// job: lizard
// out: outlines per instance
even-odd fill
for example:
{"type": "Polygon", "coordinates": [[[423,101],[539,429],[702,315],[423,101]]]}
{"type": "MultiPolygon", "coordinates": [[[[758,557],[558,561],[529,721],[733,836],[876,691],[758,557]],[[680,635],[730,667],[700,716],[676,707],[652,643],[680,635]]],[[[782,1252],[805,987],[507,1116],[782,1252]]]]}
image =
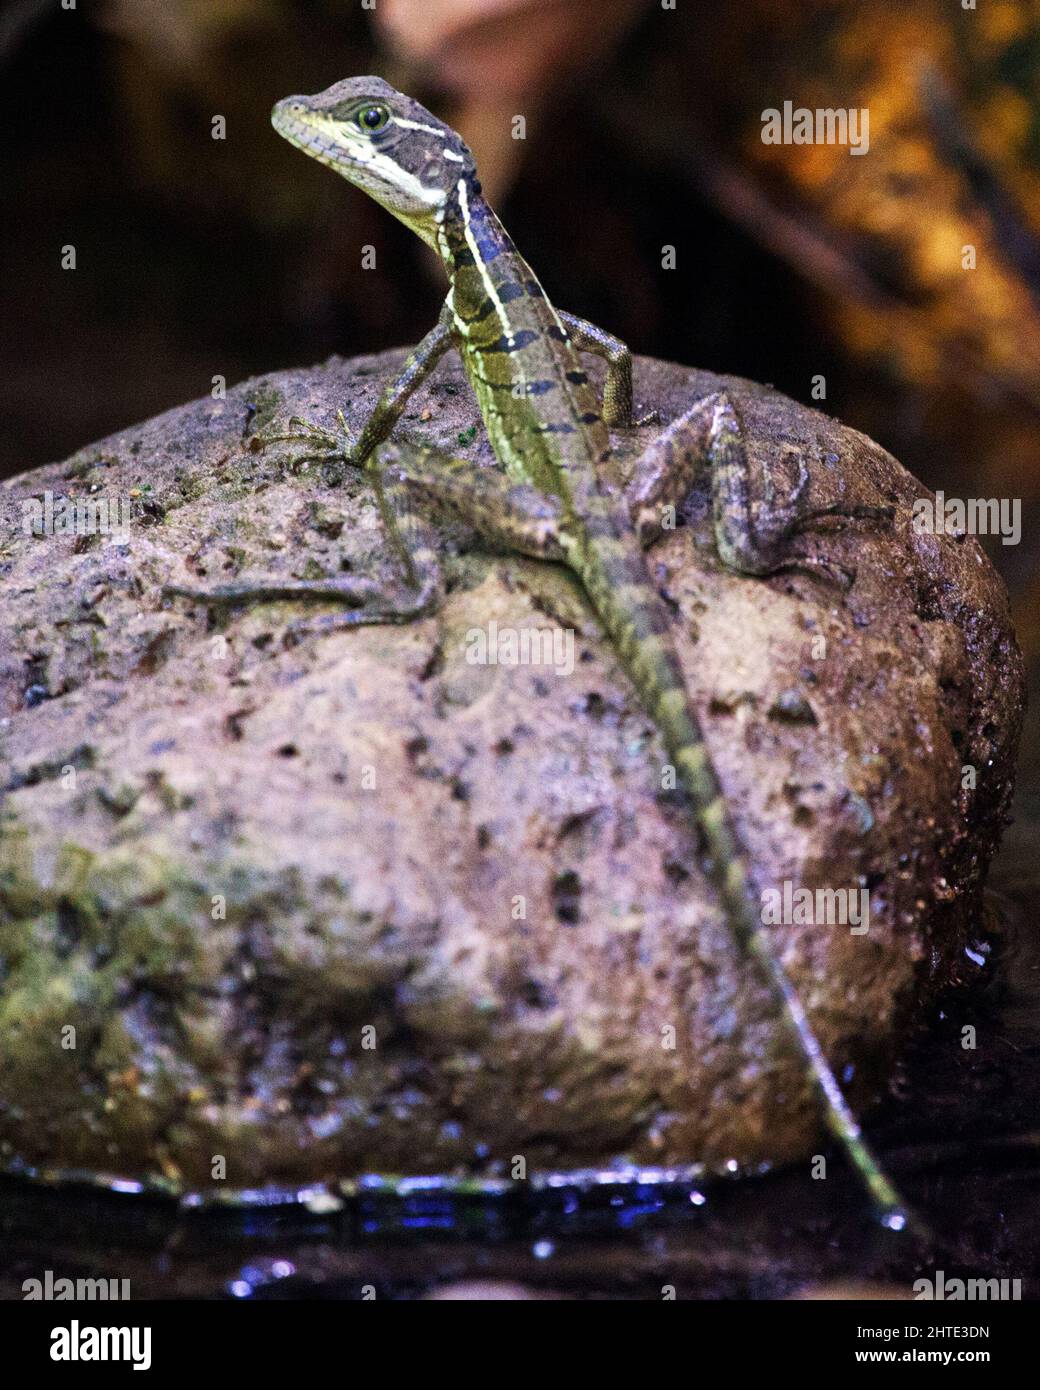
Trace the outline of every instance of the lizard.
{"type": "Polygon", "coordinates": [[[871,518],[892,515],[884,506],[803,506],[808,473],[805,467],[786,504],[753,508],[754,476],[737,411],[725,391],[700,399],[659,433],[644,450],[625,496],[604,482],[603,467],[611,457],[610,429],[632,428],[632,357],[625,343],[584,320],[556,309],[483,195],[473,155],[456,131],[377,76],[342,80],[316,96],[288,96],[273,107],[272,124],[290,143],[352,182],[408,227],[440,256],[450,285],[438,320],[391,381],[356,437],[340,410],[338,434],[293,416],[285,433],[271,432],[261,444],[298,439],[365,470],[373,486],[387,540],[400,565],[403,586],[396,596],[364,576],[277,582],[241,581],[206,590],[169,585],[167,591],[215,606],[287,599],[335,600],[339,608],[304,626],[326,631],[360,622],[407,622],[434,609],[442,594],[436,539],[425,518],[430,509],[448,509],[496,547],[564,564],[576,577],[663,743],[707,851],[706,869],[738,948],[757,965],[819,1096],[827,1125],[864,1183],[881,1224],[896,1232],[908,1226],[908,1210],[865,1139],[812,1028],[802,1002],[762,922],[752,874],[709,754],[670,634],[671,615],[649,572],[643,550],[661,534],[664,509],[687,497],[697,468],[710,467],[714,537],[721,562],[744,575],[762,577],[796,565],[833,580],[835,569],[818,556],[792,553],[791,538],[824,516],[871,518]],[[389,437],[408,399],[451,347],[457,349],[473,387],[500,471],[389,437]],[[607,360],[601,404],[578,353],[594,352],[607,360]]]}

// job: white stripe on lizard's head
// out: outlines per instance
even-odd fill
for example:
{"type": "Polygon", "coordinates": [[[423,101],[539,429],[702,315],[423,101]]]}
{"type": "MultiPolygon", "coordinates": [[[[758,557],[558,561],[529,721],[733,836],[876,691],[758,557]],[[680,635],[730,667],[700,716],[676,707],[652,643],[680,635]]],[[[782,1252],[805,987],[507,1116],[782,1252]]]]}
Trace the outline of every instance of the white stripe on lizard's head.
{"type": "Polygon", "coordinates": [[[360,77],[343,80],[315,96],[291,96],[275,104],[271,117],[275,129],[294,145],[330,167],[363,190],[432,245],[436,246],[436,217],[462,173],[476,180],[473,156],[459,135],[419,104],[377,77],[360,77]]]}

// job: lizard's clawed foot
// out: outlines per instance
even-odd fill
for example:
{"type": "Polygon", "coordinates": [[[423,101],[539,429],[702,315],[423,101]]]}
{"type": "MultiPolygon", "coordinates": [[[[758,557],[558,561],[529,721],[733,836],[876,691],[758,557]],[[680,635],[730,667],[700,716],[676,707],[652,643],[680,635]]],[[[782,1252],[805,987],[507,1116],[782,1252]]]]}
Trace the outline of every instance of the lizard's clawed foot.
{"type": "MultiPolygon", "coordinates": [[[[782,533],[784,540],[814,528],[821,519],[831,518],[844,521],[865,521],[878,524],[891,523],[895,514],[895,508],[889,505],[835,503],[810,509],[797,515],[782,533]]],[[[810,574],[847,592],[855,582],[855,571],[819,555],[792,554],[787,555],[769,572],[774,573],[792,570],[810,574]]]]}
{"type": "Polygon", "coordinates": [[[209,608],[222,609],[265,602],[286,601],[333,602],[340,605],[339,610],[308,621],[293,622],[286,627],[287,639],[291,644],[313,633],[323,634],[354,626],[405,623],[426,615],[438,605],[442,591],[439,571],[431,568],[415,587],[403,586],[399,593],[372,579],[359,577],[293,581],[261,581],[226,584],[209,589],[199,589],[178,585],[163,585],[163,596],[184,598],[209,608]]]}
{"type": "Polygon", "coordinates": [[[286,630],[286,645],[293,645],[312,635],[324,635],[356,626],[406,624],[427,616],[438,607],[442,596],[442,589],[438,578],[431,576],[423,581],[417,589],[406,588],[397,595],[389,595],[385,589],[380,590],[377,599],[363,606],[346,608],[320,616],[311,620],[294,622],[286,630]]]}
{"type": "Polygon", "coordinates": [[[841,520],[872,522],[879,525],[892,522],[895,515],[895,507],[891,505],[853,504],[838,503],[830,505],[814,508],[800,514],[791,527],[792,533],[808,529],[821,519],[831,517],[841,520]]]}
{"type": "Polygon", "coordinates": [[[806,573],[836,587],[845,592],[851,589],[856,580],[856,572],[834,561],[826,559],[820,556],[792,554],[766,573],[775,574],[791,571],[806,573]]]}
{"type": "Polygon", "coordinates": [[[330,458],[339,458],[349,462],[353,455],[357,442],[342,411],[338,410],[339,433],[295,415],[289,416],[287,430],[273,430],[259,433],[250,439],[249,447],[252,452],[259,452],[277,443],[301,443],[310,447],[294,455],[293,462],[298,464],[307,459],[326,460],[330,458]]]}

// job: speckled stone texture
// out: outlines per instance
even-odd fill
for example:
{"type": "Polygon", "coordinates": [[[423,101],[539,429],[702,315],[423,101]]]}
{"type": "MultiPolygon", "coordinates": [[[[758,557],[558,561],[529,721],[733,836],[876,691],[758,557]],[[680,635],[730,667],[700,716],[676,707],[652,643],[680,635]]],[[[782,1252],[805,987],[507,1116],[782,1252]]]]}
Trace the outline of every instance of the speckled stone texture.
{"type": "MultiPolygon", "coordinates": [[[[507,1174],[517,1154],[533,1169],[632,1160],[658,1164],[797,1159],[821,1144],[818,1111],[765,992],[727,939],[681,799],[662,789],[662,747],[575,583],[556,566],[485,553],[458,524],[442,529],[450,596],[433,617],[290,641],[287,623],[324,610],[272,602],[211,623],[202,607],[162,596],[161,585],[353,571],[393,577],[367,484],[338,465],[289,468],[286,448],[250,449],[256,430],[295,412],[330,424],[340,404],[357,427],[401,356],[395,353],[269,376],[172,411],[4,486],[0,658],[0,1158],[207,1185],[221,1155],[227,1187],[336,1178],[366,1172],[507,1174]],[[132,498],[137,513],[124,537],[26,536],[23,500],[54,494],[132,498]],[[466,635],[495,618],[501,629],[558,626],[575,633],[574,668],[469,664],[466,635]]],[[[1023,679],[1002,585],[975,540],[913,533],[909,506],[925,490],[872,441],[761,386],[726,378],[756,456],[783,477],[795,449],[810,463],[814,500],[896,504],[895,524],[820,528],[810,545],[857,576],[849,591],[802,574],[755,581],[724,571],[714,553],[704,485],[691,496],[687,519],[652,549],[653,577],[674,605],[674,639],[759,887],[869,888],[870,931],[792,923],[771,929],[828,1053],[861,1108],[881,1091],[899,1045],[936,990],[962,974],[985,873],[1007,812],[1023,679]]],[[[493,465],[472,397],[453,357],[414,400],[399,431],[493,465]]],[[[636,405],[671,419],[722,379],[646,359],[636,363],[636,405]]],[[[618,440],[615,481],[626,478],[646,428],[618,440]]]]}

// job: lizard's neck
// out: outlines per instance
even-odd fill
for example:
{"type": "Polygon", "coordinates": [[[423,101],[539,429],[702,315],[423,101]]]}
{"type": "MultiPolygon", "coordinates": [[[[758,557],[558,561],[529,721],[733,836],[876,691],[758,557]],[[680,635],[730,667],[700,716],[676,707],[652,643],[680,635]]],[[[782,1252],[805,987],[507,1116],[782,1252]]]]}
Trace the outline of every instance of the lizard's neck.
{"type": "Polygon", "coordinates": [[[438,248],[454,292],[454,303],[459,311],[476,310],[487,296],[489,279],[495,286],[515,277],[515,261],[519,259],[514,243],[498,218],[481,193],[479,184],[475,179],[460,178],[445,203],[439,228],[438,248]]]}

